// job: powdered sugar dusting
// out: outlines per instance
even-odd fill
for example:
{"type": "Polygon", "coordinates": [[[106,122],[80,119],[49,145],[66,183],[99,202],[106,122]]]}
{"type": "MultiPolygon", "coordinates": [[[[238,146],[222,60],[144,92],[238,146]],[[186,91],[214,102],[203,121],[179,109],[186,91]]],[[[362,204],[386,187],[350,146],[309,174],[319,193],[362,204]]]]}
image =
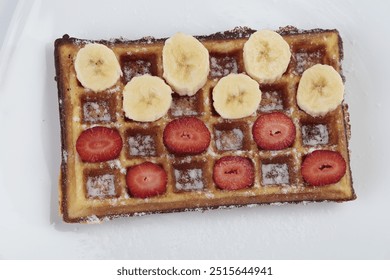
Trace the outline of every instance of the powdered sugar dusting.
{"type": "Polygon", "coordinates": [[[210,73],[211,77],[216,78],[222,77],[226,76],[231,73],[238,73],[238,67],[236,59],[233,57],[228,56],[222,57],[215,57],[211,56],[210,59],[210,73]]]}
{"type": "Polygon", "coordinates": [[[329,135],[328,130],[326,125],[320,124],[316,124],[318,125],[303,125],[302,128],[302,136],[303,144],[306,145],[312,146],[319,145],[325,145],[329,143],[329,135]]]}
{"type": "Polygon", "coordinates": [[[114,93],[119,92],[121,88],[120,87],[118,84],[116,87],[106,90],[106,92],[111,94],[114,93]]]}
{"type": "Polygon", "coordinates": [[[205,195],[207,198],[211,199],[215,197],[215,195],[214,194],[210,192],[206,192],[205,195]]]}
{"type": "Polygon", "coordinates": [[[91,122],[110,122],[111,120],[111,116],[109,112],[109,107],[107,102],[103,101],[98,101],[100,102],[85,102],[83,106],[84,120],[84,121],[91,122]]]}
{"type": "Polygon", "coordinates": [[[88,216],[86,222],[89,224],[96,224],[101,223],[101,220],[95,215],[90,215],[92,216],[88,216]]]}
{"type": "Polygon", "coordinates": [[[88,177],[86,186],[87,188],[87,196],[91,198],[102,198],[110,196],[114,196],[116,194],[115,187],[115,180],[114,175],[110,174],[103,174],[105,175],[94,176],[88,177]]]}
{"type": "Polygon", "coordinates": [[[292,72],[295,74],[300,75],[307,69],[314,65],[322,62],[321,60],[322,56],[321,52],[322,51],[318,50],[317,51],[308,53],[309,52],[299,52],[295,53],[296,66],[294,71],[292,72]]]}
{"type": "Polygon", "coordinates": [[[147,74],[152,74],[151,71],[152,64],[150,61],[146,60],[131,60],[127,62],[126,62],[123,67],[122,69],[125,81],[128,82],[134,77],[141,76],[147,74]]]}
{"type": "Polygon", "coordinates": [[[263,92],[262,97],[261,103],[259,108],[261,112],[267,112],[277,110],[283,110],[283,101],[281,97],[281,94],[277,91],[265,91],[267,92],[263,92]]]}
{"type": "Polygon", "coordinates": [[[68,152],[65,150],[62,151],[63,162],[66,163],[67,163],[68,156],[68,152]]]}
{"type": "Polygon", "coordinates": [[[216,141],[215,141],[217,149],[223,151],[234,150],[238,150],[243,148],[243,138],[244,136],[242,130],[237,128],[235,128],[231,130],[215,130],[216,141]]]}
{"type": "Polygon", "coordinates": [[[263,185],[277,185],[288,184],[289,182],[289,175],[288,168],[287,164],[263,164],[262,167],[262,181],[263,185]]]}
{"type": "Polygon", "coordinates": [[[183,116],[193,116],[198,115],[197,108],[197,95],[189,97],[189,96],[178,97],[174,98],[170,108],[172,116],[176,117],[183,116]]]}
{"type": "Polygon", "coordinates": [[[126,168],[125,168],[121,165],[121,161],[118,159],[110,161],[108,163],[111,169],[119,169],[122,174],[126,174],[126,168]]]}
{"type": "Polygon", "coordinates": [[[156,151],[156,147],[154,139],[151,135],[144,135],[139,134],[131,136],[130,136],[128,140],[129,146],[129,151],[130,155],[135,156],[156,156],[157,152],[156,151]]]}
{"type": "Polygon", "coordinates": [[[203,181],[202,179],[203,175],[202,169],[199,169],[196,168],[192,169],[175,169],[174,172],[175,177],[176,181],[176,188],[179,190],[201,190],[204,188],[203,181]]]}

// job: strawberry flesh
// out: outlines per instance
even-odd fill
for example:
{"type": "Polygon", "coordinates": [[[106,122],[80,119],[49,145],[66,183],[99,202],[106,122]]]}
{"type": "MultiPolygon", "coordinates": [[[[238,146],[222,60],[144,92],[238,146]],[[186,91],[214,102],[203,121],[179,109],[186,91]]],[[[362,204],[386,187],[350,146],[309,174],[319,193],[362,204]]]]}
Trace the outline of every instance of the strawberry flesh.
{"type": "Polygon", "coordinates": [[[168,149],[172,153],[180,155],[190,155],[199,154],[205,151],[209,146],[211,137],[208,129],[202,121],[194,117],[185,117],[176,119],[168,123],[164,130],[163,135],[163,140],[164,144],[168,149]]]}
{"type": "Polygon", "coordinates": [[[126,183],[130,193],[133,197],[140,198],[145,198],[154,196],[159,195],[165,193],[167,184],[167,174],[165,170],[160,166],[151,162],[144,162],[144,163],[130,167],[127,171],[126,179],[126,183]]]}
{"type": "Polygon", "coordinates": [[[234,190],[243,189],[253,185],[254,181],[254,170],[253,163],[247,158],[239,156],[226,156],[221,158],[215,163],[213,171],[213,179],[215,183],[220,189],[229,190],[234,190]]]}
{"type": "Polygon", "coordinates": [[[302,164],[301,173],[304,179],[309,185],[316,186],[320,186],[332,184],[337,183],[345,175],[346,171],[346,163],[344,159],[339,152],[332,151],[326,150],[317,150],[306,156],[302,164]]]}
{"type": "Polygon", "coordinates": [[[252,131],[253,136],[255,141],[259,148],[266,150],[281,150],[290,147],[294,143],[296,135],[296,130],[295,126],[290,118],[283,113],[279,112],[274,112],[265,114],[258,117],[253,126],[252,131]]]}
{"type": "Polygon", "coordinates": [[[122,139],[118,131],[115,129],[99,126],[95,126],[97,127],[90,128],[82,132],[78,138],[76,142],[76,149],[79,155],[83,162],[99,162],[106,161],[114,159],[118,157],[121,151],[123,144],[122,139]]]}

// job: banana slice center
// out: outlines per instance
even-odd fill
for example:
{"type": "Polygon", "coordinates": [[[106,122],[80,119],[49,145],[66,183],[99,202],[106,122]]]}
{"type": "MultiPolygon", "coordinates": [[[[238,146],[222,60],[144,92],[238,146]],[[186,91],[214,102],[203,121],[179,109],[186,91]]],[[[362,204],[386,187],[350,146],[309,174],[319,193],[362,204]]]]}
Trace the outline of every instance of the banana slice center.
{"type": "Polygon", "coordinates": [[[231,103],[240,104],[240,105],[244,103],[244,97],[246,93],[246,92],[237,88],[237,90],[233,92],[228,97],[226,100],[227,105],[228,104],[231,103]]]}
{"type": "Polygon", "coordinates": [[[107,75],[102,70],[102,65],[104,65],[105,61],[101,59],[97,60],[90,59],[89,61],[89,65],[92,66],[96,66],[94,67],[93,68],[94,72],[96,75],[105,76],[107,75]]]}
{"type": "Polygon", "coordinates": [[[190,54],[183,51],[182,52],[176,53],[174,55],[177,66],[178,73],[181,79],[185,81],[192,79],[191,74],[196,65],[196,60],[195,56],[190,54]]]}
{"type": "Polygon", "coordinates": [[[269,43],[265,42],[262,45],[262,47],[259,52],[259,54],[256,59],[257,59],[257,62],[260,62],[264,60],[264,59],[268,61],[274,60],[274,58],[272,58],[270,54],[271,54],[271,49],[269,43]]]}
{"type": "Polygon", "coordinates": [[[156,93],[152,90],[145,95],[147,96],[142,96],[140,102],[144,103],[148,106],[154,106],[152,105],[157,104],[160,99],[156,93]]]}
{"type": "Polygon", "coordinates": [[[312,91],[317,93],[321,96],[324,96],[322,97],[329,95],[329,92],[326,92],[325,88],[327,87],[327,83],[326,79],[323,78],[319,78],[317,81],[313,82],[312,89],[311,89],[312,91]]]}

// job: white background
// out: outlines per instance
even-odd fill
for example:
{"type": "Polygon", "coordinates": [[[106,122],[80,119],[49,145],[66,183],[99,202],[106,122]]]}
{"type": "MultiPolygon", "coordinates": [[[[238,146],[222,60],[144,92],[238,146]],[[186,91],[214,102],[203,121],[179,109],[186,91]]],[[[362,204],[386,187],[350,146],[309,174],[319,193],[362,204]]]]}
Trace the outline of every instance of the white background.
{"type": "Polygon", "coordinates": [[[390,102],[389,91],[390,38],[388,30],[390,6],[384,1],[226,1],[50,1],[19,1],[17,5],[1,0],[0,67],[0,259],[65,259],[161,258],[260,259],[390,259],[390,172],[389,164],[390,114],[387,106],[390,102]],[[275,29],[290,24],[302,28],[338,28],[344,40],[345,59],[343,65],[346,78],[346,100],[349,104],[352,124],[351,161],[355,189],[358,196],[357,201],[340,204],[322,203],[303,205],[267,206],[216,211],[167,214],[119,219],[99,225],[65,225],[58,216],[57,184],[60,160],[60,136],[56,85],[54,77],[53,41],[65,33],[76,37],[97,39],[123,36],[132,40],[147,35],[166,37],[178,31],[194,34],[207,34],[243,25],[258,29],[268,28],[275,29]]]}

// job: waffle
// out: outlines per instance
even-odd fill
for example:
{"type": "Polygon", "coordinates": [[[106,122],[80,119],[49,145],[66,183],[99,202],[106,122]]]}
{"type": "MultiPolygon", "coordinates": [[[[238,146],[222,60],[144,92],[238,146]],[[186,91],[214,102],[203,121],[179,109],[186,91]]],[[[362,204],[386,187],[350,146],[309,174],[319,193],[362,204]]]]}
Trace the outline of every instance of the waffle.
{"type": "Polygon", "coordinates": [[[174,93],[172,105],[167,115],[157,121],[149,123],[136,122],[126,118],[122,109],[122,89],[131,78],[145,73],[162,77],[162,50],[165,40],[148,37],[133,41],[118,39],[107,41],[95,41],[72,38],[66,35],[55,41],[55,58],[61,126],[62,158],[59,186],[60,194],[60,210],[65,222],[98,222],[121,216],[141,215],[145,214],[242,206],[246,205],[312,201],[345,201],[355,199],[350,169],[348,143],[350,132],[348,108],[345,103],[323,117],[312,117],[298,108],[296,101],[296,93],[299,80],[304,70],[317,63],[332,65],[341,75],[341,61],[343,57],[342,41],[337,30],[301,30],[288,26],[278,30],[291,47],[292,57],[287,70],[282,77],[272,84],[260,84],[263,99],[255,115],[236,120],[225,120],[213,109],[211,93],[218,80],[227,74],[245,72],[242,54],[243,45],[254,30],[242,27],[208,36],[196,36],[210,52],[210,71],[208,80],[202,89],[194,96],[181,97],[174,93]],[[78,50],[88,42],[98,42],[106,45],[114,51],[122,68],[123,76],[113,87],[98,94],[86,89],[78,82],[73,63],[78,50]],[[176,156],[168,152],[162,141],[163,129],[169,121],[182,116],[195,116],[203,121],[211,132],[211,142],[207,151],[199,155],[187,156],[176,156]],[[85,163],[80,160],[75,148],[77,137],[82,131],[96,125],[115,127],[120,133],[124,143],[119,159],[98,163],[85,163]],[[251,126],[260,113],[282,111],[293,119],[297,132],[295,141],[291,147],[280,151],[266,151],[258,148],[252,137],[251,126]],[[340,152],[347,163],[347,172],[338,183],[319,187],[307,186],[300,173],[302,161],[307,154],[316,149],[326,149],[340,152]],[[233,191],[221,190],[213,182],[212,171],[215,161],[225,155],[238,155],[250,158],[254,164],[255,174],[254,185],[246,189],[233,191]],[[162,166],[167,172],[168,182],[165,194],[144,199],[131,197],[127,189],[125,180],[127,168],[146,161],[152,161],[162,166]]]}

